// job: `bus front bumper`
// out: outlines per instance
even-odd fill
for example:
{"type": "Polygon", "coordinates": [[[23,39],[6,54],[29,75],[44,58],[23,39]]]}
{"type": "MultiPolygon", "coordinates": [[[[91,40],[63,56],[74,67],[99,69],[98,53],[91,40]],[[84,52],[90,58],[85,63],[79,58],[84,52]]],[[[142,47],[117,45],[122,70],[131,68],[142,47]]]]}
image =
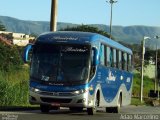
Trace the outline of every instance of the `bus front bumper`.
{"type": "Polygon", "coordinates": [[[53,106],[64,107],[93,107],[93,103],[94,103],[92,98],[89,94],[89,92],[84,92],[86,93],[75,95],[71,95],[68,93],[64,92],[64,93],[63,95],[61,91],[61,94],[57,92],[58,93],[52,92],[45,92],[47,91],[40,92],[36,92],[30,91],[30,96],[29,100],[30,104],[44,104],[53,106]]]}

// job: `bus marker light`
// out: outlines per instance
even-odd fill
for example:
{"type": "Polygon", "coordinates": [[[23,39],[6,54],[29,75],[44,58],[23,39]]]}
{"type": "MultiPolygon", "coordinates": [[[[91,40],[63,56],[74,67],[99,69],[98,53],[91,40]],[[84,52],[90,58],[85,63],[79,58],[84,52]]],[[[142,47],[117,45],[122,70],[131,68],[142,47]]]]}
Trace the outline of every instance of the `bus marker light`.
{"type": "Polygon", "coordinates": [[[93,91],[93,87],[92,84],[89,88],[89,91],[93,91]]]}

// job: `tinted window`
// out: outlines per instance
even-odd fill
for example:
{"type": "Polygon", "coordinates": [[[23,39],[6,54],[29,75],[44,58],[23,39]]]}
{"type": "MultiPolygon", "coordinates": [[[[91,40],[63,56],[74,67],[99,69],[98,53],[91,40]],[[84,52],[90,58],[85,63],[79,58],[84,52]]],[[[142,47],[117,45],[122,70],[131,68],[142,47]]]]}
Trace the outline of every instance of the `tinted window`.
{"type": "Polygon", "coordinates": [[[85,82],[87,79],[89,71],[89,67],[90,51],[90,47],[86,45],[60,45],[38,44],[34,47],[33,51],[33,55],[31,67],[31,76],[34,80],[35,79],[42,81],[51,82],[69,83],[73,84],[74,82],[83,81],[85,82]]]}
{"type": "Polygon", "coordinates": [[[116,49],[113,49],[113,67],[117,68],[116,67],[117,60],[116,57],[116,49]]]}
{"type": "Polygon", "coordinates": [[[113,59],[113,55],[112,48],[108,47],[107,48],[107,65],[108,67],[112,67],[113,59]]]}
{"type": "Polygon", "coordinates": [[[100,63],[101,65],[105,65],[105,53],[104,55],[105,51],[104,53],[105,49],[104,45],[101,45],[100,54],[100,63]]]}
{"type": "Polygon", "coordinates": [[[132,71],[132,59],[131,55],[128,54],[127,58],[128,56],[127,60],[128,58],[128,71],[132,71]]]}
{"type": "Polygon", "coordinates": [[[121,69],[122,69],[122,52],[121,51],[117,52],[119,53],[118,56],[118,68],[121,69]]]}
{"type": "Polygon", "coordinates": [[[122,52],[122,68],[123,70],[127,70],[127,53],[122,52]]]}

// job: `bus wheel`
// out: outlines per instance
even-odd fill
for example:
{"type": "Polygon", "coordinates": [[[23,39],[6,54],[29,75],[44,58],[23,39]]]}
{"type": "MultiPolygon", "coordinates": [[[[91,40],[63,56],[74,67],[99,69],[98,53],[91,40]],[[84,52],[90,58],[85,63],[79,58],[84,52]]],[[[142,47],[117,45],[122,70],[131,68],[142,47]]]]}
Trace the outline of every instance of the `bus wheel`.
{"type": "Polygon", "coordinates": [[[94,111],[94,110],[93,106],[92,108],[87,108],[87,111],[88,115],[93,115],[94,111]]]}
{"type": "Polygon", "coordinates": [[[48,105],[41,104],[40,107],[42,113],[48,113],[50,109],[50,106],[48,105]]]}
{"type": "Polygon", "coordinates": [[[113,113],[113,107],[106,107],[106,112],[109,113],[113,113]]]}
{"type": "Polygon", "coordinates": [[[121,105],[122,105],[122,96],[121,95],[119,96],[118,105],[115,107],[106,107],[106,112],[109,113],[119,113],[121,105]]]}
{"type": "Polygon", "coordinates": [[[98,109],[100,98],[99,93],[98,91],[95,102],[95,106],[90,108],[87,108],[87,111],[88,115],[92,115],[97,112],[97,107],[98,109]]]}
{"type": "Polygon", "coordinates": [[[119,107],[118,106],[116,107],[107,107],[106,110],[107,113],[119,113],[119,107]]]}
{"type": "Polygon", "coordinates": [[[122,93],[121,93],[118,100],[118,104],[114,111],[116,112],[114,113],[119,113],[120,109],[122,105],[122,93]]]}

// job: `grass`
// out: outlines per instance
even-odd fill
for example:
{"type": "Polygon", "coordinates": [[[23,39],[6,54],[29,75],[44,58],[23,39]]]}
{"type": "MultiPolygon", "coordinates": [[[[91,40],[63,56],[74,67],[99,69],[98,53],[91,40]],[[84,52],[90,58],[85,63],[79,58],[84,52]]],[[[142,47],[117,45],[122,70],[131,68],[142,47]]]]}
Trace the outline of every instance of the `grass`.
{"type": "MultiPolygon", "coordinates": [[[[140,91],[141,79],[141,75],[139,73],[135,73],[133,79],[133,91],[132,92],[134,97],[139,97],[140,95],[140,91]]],[[[144,81],[143,89],[143,93],[144,97],[148,97],[149,91],[154,89],[154,79],[152,79],[146,76],[144,76],[144,78],[143,83],[144,81]]]]}
{"type": "Polygon", "coordinates": [[[142,102],[142,104],[139,98],[132,98],[131,101],[131,105],[137,105],[135,106],[142,105],[146,105],[145,101],[142,102]]]}
{"type": "Polygon", "coordinates": [[[137,106],[142,105],[151,106],[153,102],[153,99],[147,98],[143,99],[142,103],[140,99],[141,98],[132,98],[131,101],[131,105],[136,105],[137,106]]]}
{"type": "Polygon", "coordinates": [[[132,87],[133,91],[132,89],[133,97],[131,101],[131,104],[134,105],[152,105],[152,99],[148,98],[148,97],[150,90],[154,90],[154,79],[152,78],[147,77],[149,76],[144,76],[143,83],[144,81],[143,90],[143,96],[144,100],[141,104],[140,98],[139,100],[140,96],[140,89],[141,81],[141,77],[140,73],[136,72],[134,73],[133,82],[133,89],[132,87]]]}
{"type": "Polygon", "coordinates": [[[12,70],[12,72],[8,72],[0,71],[0,105],[3,106],[27,106],[29,105],[28,101],[28,97],[29,95],[28,91],[29,81],[28,83],[29,77],[29,73],[28,68],[24,67],[23,68],[17,71],[18,70],[12,70]]]}

